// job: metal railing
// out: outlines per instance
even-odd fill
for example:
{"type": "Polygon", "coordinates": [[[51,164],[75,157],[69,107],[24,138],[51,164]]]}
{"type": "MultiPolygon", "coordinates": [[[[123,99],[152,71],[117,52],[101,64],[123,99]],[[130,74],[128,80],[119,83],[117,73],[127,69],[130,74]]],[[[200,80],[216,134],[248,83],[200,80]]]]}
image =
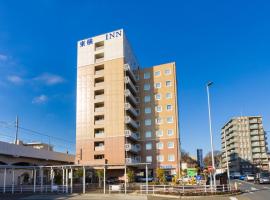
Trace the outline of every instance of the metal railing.
{"type": "Polygon", "coordinates": [[[162,185],[141,185],[140,188],[140,193],[143,194],[151,194],[170,193],[184,194],[187,193],[204,193],[223,192],[227,192],[231,191],[232,188],[228,184],[224,185],[226,184],[222,185],[217,185],[216,188],[212,187],[209,185],[184,185],[180,186],[162,185]]]}

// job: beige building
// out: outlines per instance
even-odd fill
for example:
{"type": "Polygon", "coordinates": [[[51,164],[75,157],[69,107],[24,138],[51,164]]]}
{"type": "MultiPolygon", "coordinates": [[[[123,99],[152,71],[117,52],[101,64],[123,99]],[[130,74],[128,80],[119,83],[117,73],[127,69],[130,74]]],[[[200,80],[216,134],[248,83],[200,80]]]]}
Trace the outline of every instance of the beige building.
{"type": "Polygon", "coordinates": [[[82,40],[78,42],[77,77],[77,101],[76,144],[76,163],[85,164],[117,164],[121,165],[145,162],[151,163],[150,170],[154,171],[158,167],[164,168],[170,173],[175,174],[179,168],[179,136],[178,123],[177,90],[175,63],[171,63],[155,66],[148,68],[140,68],[139,64],[135,57],[122,29],[112,32],[82,40]]]}
{"type": "Polygon", "coordinates": [[[226,165],[226,156],[225,147],[227,147],[227,151],[228,155],[230,171],[233,172],[239,172],[243,173],[248,172],[255,172],[261,169],[265,170],[269,170],[269,166],[267,152],[266,132],[264,131],[261,116],[246,116],[242,117],[237,117],[233,118],[228,122],[225,125],[222,129],[221,137],[222,139],[222,165],[225,169],[226,165]]]}

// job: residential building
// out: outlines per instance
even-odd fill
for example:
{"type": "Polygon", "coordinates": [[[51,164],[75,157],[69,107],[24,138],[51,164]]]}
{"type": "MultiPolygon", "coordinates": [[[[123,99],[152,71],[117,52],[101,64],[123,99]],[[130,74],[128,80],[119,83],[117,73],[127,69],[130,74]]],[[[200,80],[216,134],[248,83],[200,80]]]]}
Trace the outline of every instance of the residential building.
{"type": "Polygon", "coordinates": [[[268,161],[267,150],[266,133],[263,128],[262,120],[262,116],[242,116],[240,117],[235,117],[230,120],[223,126],[221,135],[222,141],[222,167],[226,169],[226,148],[227,150],[228,159],[229,167],[231,172],[239,172],[243,173],[250,172],[255,172],[259,170],[269,170],[268,161]]]}
{"type": "Polygon", "coordinates": [[[94,37],[82,40],[78,42],[77,79],[77,111],[76,134],[76,163],[85,164],[97,164],[123,165],[128,164],[139,170],[141,167],[134,164],[145,162],[150,163],[149,169],[153,171],[158,167],[166,169],[170,173],[176,173],[179,168],[179,140],[176,75],[174,62],[147,68],[141,68],[122,29],[94,37]]]}
{"type": "Polygon", "coordinates": [[[197,149],[197,163],[200,168],[203,168],[204,167],[203,160],[203,150],[201,149],[197,149]]]}

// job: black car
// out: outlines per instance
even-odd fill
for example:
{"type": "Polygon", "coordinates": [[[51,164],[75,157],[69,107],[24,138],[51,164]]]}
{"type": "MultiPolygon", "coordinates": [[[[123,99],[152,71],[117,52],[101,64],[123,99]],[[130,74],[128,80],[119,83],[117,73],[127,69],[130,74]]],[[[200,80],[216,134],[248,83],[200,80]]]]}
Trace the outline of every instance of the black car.
{"type": "Polygon", "coordinates": [[[172,182],[174,176],[172,175],[166,175],[165,178],[167,182],[172,182]]]}

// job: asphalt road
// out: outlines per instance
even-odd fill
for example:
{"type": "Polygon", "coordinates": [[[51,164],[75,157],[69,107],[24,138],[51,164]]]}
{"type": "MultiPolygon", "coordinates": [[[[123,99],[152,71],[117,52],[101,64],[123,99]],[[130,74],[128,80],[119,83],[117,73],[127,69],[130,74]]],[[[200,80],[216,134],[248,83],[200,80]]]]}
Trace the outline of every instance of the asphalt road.
{"type": "Polygon", "coordinates": [[[233,181],[236,182],[239,186],[240,190],[244,192],[243,194],[238,197],[245,197],[245,199],[256,200],[269,200],[270,198],[270,184],[254,184],[253,182],[249,182],[237,180],[238,181],[233,181]]]}

